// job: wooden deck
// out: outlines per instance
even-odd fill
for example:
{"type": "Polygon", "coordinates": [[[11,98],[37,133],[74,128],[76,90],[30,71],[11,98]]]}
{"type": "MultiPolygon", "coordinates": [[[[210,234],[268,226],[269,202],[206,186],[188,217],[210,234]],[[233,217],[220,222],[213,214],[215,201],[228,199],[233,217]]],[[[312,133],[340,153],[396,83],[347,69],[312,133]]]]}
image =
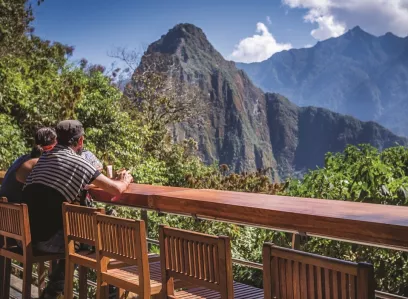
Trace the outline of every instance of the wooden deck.
{"type": "MultiPolygon", "coordinates": [[[[10,298],[13,299],[21,299],[22,297],[21,293],[22,291],[22,280],[19,278],[13,275],[11,276],[10,285],[10,298]]],[[[31,298],[38,298],[38,290],[36,286],[32,285],[31,290],[31,298]]]]}

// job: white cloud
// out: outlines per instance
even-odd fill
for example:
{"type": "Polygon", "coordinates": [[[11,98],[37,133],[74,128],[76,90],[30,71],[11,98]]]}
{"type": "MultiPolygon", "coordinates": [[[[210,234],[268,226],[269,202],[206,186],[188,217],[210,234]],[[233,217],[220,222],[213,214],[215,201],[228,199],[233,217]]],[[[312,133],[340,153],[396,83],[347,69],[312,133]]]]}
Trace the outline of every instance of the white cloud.
{"type": "Polygon", "coordinates": [[[319,27],[311,31],[311,35],[318,40],[323,40],[332,37],[336,37],[342,34],[348,29],[352,28],[358,25],[369,32],[375,34],[380,35],[390,31],[398,35],[403,36],[408,35],[408,0],[282,0],[283,4],[291,8],[300,8],[307,9],[307,13],[304,17],[305,22],[316,23],[319,27]]]}
{"type": "Polygon", "coordinates": [[[282,44],[277,42],[264,23],[258,22],[257,27],[256,34],[251,37],[248,37],[240,41],[238,45],[235,46],[235,48],[229,58],[230,59],[239,62],[259,62],[265,60],[271,56],[275,53],[284,50],[292,49],[292,45],[289,43],[285,44],[285,43],[282,44]]]}
{"type": "Polygon", "coordinates": [[[318,28],[311,31],[311,35],[318,40],[323,40],[332,37],[337,37],[345,33],[346,29],[346,26],[336,21],[332,15],[321,15],[314,17],[308,15],[304,18],[312,23],[316,22],[319,26],[318,28]]]}
{"type": "Polygon", "coordinates": [[[306,48],[311,48],[315,45],[309,44],[307,44],[303,47],[306,48]]]}
{"type": "Polygon", "coordinates": [[[272,23],[272,22],[269,15],[268,17],[267,15],[266,20],[268,25],[271,25],[272,23]]]}

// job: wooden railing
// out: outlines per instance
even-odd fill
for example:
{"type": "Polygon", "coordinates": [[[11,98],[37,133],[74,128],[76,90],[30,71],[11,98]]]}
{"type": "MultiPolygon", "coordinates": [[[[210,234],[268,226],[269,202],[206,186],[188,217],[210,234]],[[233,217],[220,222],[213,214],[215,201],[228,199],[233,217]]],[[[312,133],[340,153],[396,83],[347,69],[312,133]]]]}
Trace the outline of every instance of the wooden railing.
{"type": "MultiPolygon", "coordinates": [[[[408,207],[329,200],[280,196],[249,193],[167,187],[136,184],[131,184],[127,191],[118,198],[113,204],[128,206],[162,212],[193,216],[199,218],[268,228],[288,232],[337,240],[350,241],[354,243],[363,244],[392,249],[408,251],[408,207]]],[[[111,196],[102,190],[94,188],[91,192],[97,201],[111,203],[111,196]]]]}
{"type": "MultiPolygon", "coordinates": [[[[221,221],[267,228],[288,232],[337,240],[350,241],[354,243],[370,245],[397,250],[408,251],[408,207],[361,203],[333,200],[302,198],[249,193],[156,186],[139,184],[132,184],[115,202],[111,202],[111,196],[102,190],[98,189],[90,190],[96,200],[101,202],[163,212],[186,215],[204,219],[221,221]]],[[[4,176],[4,172],[0,171],[0,185],[4,176]]]]}

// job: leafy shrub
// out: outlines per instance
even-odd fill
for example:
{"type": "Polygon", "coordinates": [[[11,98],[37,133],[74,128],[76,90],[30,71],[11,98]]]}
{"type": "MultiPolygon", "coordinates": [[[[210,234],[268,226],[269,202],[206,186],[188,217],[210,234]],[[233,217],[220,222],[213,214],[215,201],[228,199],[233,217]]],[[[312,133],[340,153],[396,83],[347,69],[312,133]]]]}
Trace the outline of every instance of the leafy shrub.
{"type": "Polygon", "coordinates": [[[13,119],[9,116],[4,114],[0,114],[0,169],[6,169],[10,166],[11,162],[21,155],[28,151],[24,141],[23,135],[20,129],[13,119]]]}

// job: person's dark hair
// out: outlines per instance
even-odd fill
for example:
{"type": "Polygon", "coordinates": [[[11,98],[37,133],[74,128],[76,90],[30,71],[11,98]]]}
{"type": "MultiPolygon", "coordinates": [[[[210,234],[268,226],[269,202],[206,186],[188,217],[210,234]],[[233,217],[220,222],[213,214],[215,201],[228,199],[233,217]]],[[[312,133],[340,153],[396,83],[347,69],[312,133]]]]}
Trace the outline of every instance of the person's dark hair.
{"type": "Polygon", "coordinates": [[[35,143],[36,145],[45,146],[51,145],[55,143],[57,138],[57,134],[56,133],[53,129],[48,127],[46,127],[38,129],[35,135],[35,143]]]}
{"type": "Polygon", "coordinates": [[[63,145],[75,147],[78,145],[79,140],[82,136],[78,137],[75,137],[71,139],[64,144],[63,145]]]}
{"type": "Polygon", "coordinates": [[[42,147],[39,145],[35,145],[32,149],[30,155],[31,158],[38,158],[42,155],[43,151],[42,147]]]}

